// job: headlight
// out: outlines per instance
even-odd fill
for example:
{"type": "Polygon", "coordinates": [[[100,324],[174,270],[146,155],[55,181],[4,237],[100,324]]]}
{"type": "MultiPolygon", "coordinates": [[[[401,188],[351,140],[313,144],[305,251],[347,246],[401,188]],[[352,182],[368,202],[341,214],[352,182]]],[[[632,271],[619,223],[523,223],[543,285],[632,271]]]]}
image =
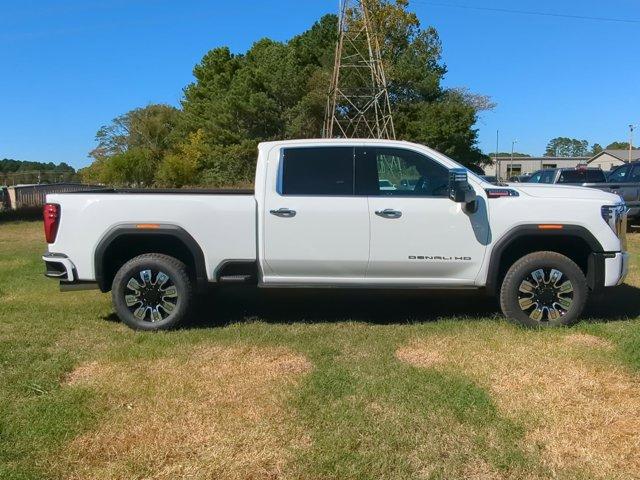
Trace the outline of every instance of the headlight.
{"type": "Polygon", "coordinates": [[[616,235],[622,240],[626,240],[627,214],[628,209],[624,203],[614,205],[601,207],[601,211],[602,217],[616,235]]]}

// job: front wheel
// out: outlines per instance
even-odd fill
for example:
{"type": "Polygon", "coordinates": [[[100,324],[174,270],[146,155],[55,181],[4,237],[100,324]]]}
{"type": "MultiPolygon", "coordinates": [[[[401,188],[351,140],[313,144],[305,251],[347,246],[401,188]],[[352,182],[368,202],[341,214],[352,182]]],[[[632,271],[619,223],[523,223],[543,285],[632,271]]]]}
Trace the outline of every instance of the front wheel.
{"type": "Polygon", "coordinates": [[[112,299],[114,307],[119,318],[130,327],[137,330],[164,330],[176,327],[187,317],[193,302],[193,288],[185,265],[180,261],[167,255],[151,253],[138,256],[129,261],[120,268],[114,278],[112,288],[112,299]]]}
{"type": "Polygon", "coordinates": [[[502,311],[509,320],[530,327],[551,327],[572,325],[578,321],[588,297],[588,287],[584,273],[572,260],[565,256],[554,252],[536,252],[525,256],[513,264],[505,276],[500,293],[500,302],[502,311]]]}

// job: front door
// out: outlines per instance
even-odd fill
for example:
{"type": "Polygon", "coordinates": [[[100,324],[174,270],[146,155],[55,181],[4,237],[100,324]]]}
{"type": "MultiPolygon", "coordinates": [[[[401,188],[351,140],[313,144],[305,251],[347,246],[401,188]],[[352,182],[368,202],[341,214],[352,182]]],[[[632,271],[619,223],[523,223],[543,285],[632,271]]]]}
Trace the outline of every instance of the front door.
{"type": "Polygon", "coordinates": [[[274,284],[290,282],[316,284],[346,283],[364,278],[369,254],[369,215],[366,197],[355,197],[354,192],[354,147],[305,147],[301,148],[286,148],[276,154],[278,158],[269,160],[270,173],[267,181],[274,185],[267,185],[264,209],[264,257],[267,267],[264,272],[265,282],[274,284]]]}
{"type": "Polygon", "coordinates": [[[483,193],[479,191],[478,210],[474,213],[467,213],[461,204],[455,203],[448,198],[448,169],[437,161],[415,151],[395,148],[368,148],[356,149],[357,192],[368,195],[371,232],[369,265],[367,271],[367,279],[378,279],[385,283],[452,286],[473,285],[483,261],[489,237],[489,229],[483,193]]]}

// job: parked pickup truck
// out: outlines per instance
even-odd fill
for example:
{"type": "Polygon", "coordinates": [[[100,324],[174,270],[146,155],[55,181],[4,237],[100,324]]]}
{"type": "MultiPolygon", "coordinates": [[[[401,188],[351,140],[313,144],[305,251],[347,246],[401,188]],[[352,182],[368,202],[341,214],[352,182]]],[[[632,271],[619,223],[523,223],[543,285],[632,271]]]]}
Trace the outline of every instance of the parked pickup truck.
{"type": "Polygon", "coordinates": [[[124,323],[136,329],[155,330],[178,326],[188,315],[196,293],[207,291],[208,287],[235,284],[287,288],[308,287],[410,289],[480,289],[499,298],[503,313],[511,320],[527,326],[570,325],[578,320],[590,292],[618,285],[625,279],[629,257],[625,246],[626,206],[617,195],[586,188],[525,184],[505,188],[487,183],[444,155],[421,145],[396,141],[358,140],[308,140],[262,143],[259,147],[254,191],[182,190],[115,190],[49,195],[43,212],[48,252],[43,256],[47,276],[60,280],[63,290],[95,287],[111,293],[115,310],[124,323]],[[381,179],[407,188],[386,189],[381,179]]]}
{"type": "Polygon", "coordinates": [[[589,187],[596,188],[619,195],[625,202],[629,209],[628,215],[630,224],[637,225],[640,220],[640,161],[637,161],[617,167],[608,174],[606,183],[588,184],[589,187]]]}
{"type": "Polygon", "coordinates": [[[637,224],[640,220],[640,161],[629,164],[623,165],[613,170],[607,175],[599,168],[585,168],[581,166],[577,168],[566,168],[546,169],[535,172],[527,182],[534,183],[581,185],[585,187],[594,188],[613,193],[621,197],[629,209],[628,220],[630,224],[637,224]]]}
{"type": "Polygon", "coordinates": [[[607,179],[605,174],[600,168],[587,168],[580,166],[576,168],[557,168],[540,170],[532,174],[526,181],[526,183],[533,183],[573,185],[580,185],[606,183],[607,179]]]}

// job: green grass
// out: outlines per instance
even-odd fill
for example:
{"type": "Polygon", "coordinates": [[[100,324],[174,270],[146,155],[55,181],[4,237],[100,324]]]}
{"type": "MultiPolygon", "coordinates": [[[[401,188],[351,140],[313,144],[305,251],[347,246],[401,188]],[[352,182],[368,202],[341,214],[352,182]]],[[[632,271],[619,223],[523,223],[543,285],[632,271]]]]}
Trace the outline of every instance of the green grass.
{"type": "MultiPolygon", "coordinates": [[[[132,332],[114,319],[109,296],[96,292],[58,293],[56,283],[43,277],[40,256],[45,249],[40,222],[5,222],[0,228],[0,479],[103,478],[106,471],[113,478],[179,478],[188,474],[161,474],[160,466],[123,451],[116,457],[73,456],[68,452],[102,432],[136,421],[122,404],[150,400],[157,385],[150,384],[114,399],[115,388],[102,376],[93,383],[69,385],[66,379],[78,367],[94,363],[136,372],[142,366],[188,361],[200,348],[283,348],[308,360],[311,369],[293,382],[273,383],[273,401],[283,413],[274,417],[286,422],[297,441],[284,441],[279,463],[269,459],[254,468],[225,470],[199,450],[186,457],[199,478],[208,478],[207,471],[224,477],[350,479],[389,478],[575,478],[631,478],[637,457],[632,455],[610,469],[604,459],[550,464],[545,436],[531,437],[543,423],[535,404],[515,402],[494,384],[510,372],[501,368],[503,355],[529,355],[535,364],[537,348],[564,365],[578,364],[606,381],[608,371],[618,372],[622,380],[637,383],[640,364],[640,277],[637,270],[640,241],[633,237],[634,266],[628,284],[588,308],[588,320],[574,328],[554,331],[526,331],[504,323],[491,300],[465,296],[412,295],[353,292],[218,292],[202,303],[192,325],[182,331],[154,334],[132,332]],[[443,359],[432,366],[400,361],[396,351],[408,345],[437,350],[443,359]],[[611,348],[562,347],[564,341],[578,333],[603,339],[611,348]]],[[[237,451],[244,440],[272,427],[266,412],[255,421],[238,424],[237,451]]],[[[174,377],[169,367],[163,372],[184,404],[197,401],[197,388],[174,377]]],[[[162,451],[164,468],[184,460],[162,451]]],[[[513,387],[535,397],[535,386],[526,388],[516,382],[513,387]]],[[[239,398],[251,396],[251,390],[237,384],[239,398]]],[[[215,409],[233,407],[233,399],[215,409]]],[[[239,382],[224,376],[214,381],[239,382]]]]}

